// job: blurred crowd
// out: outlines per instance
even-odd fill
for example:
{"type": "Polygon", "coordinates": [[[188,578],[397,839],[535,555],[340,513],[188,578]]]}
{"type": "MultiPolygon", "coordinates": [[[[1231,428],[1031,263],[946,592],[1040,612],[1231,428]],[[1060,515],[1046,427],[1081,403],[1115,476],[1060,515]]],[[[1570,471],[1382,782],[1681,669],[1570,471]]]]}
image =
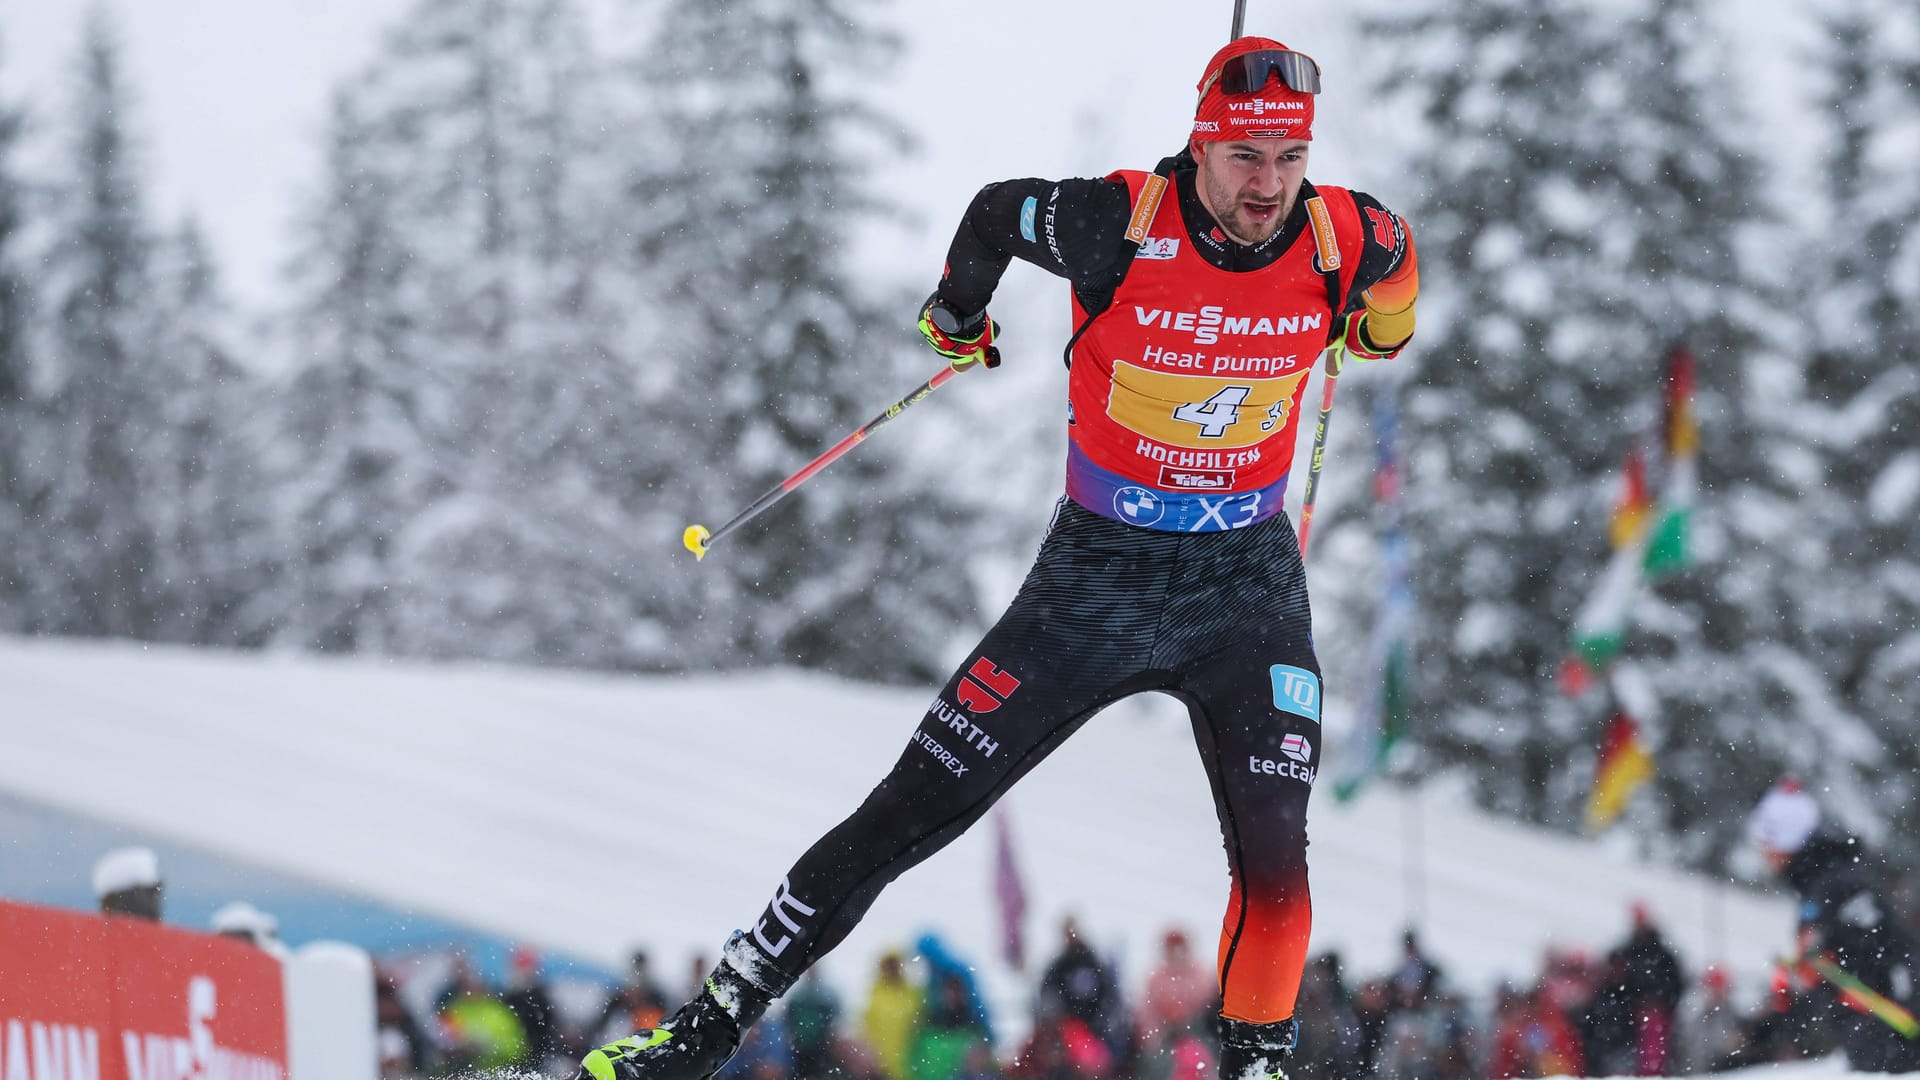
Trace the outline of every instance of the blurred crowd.
{"type": "MultiPolygon", "coordinates": [[[[1309,961],[1296,1010],[1304,1033],[1289,1070],[1295,1080],[1381,1078],[1390,1080],[1695,1074],[1832,1053],[1842,1048],[1853,1015],[1829,982],[1797,964],[1781,964],[1770,986],[1737,989],[1722,968],[1687,971],[1647,908],[1634,907],[1628,936],[1603,952],[1550,950],[1533,979],[1473,995],[1464,991],[1408,930],[1392,969],[1354,979],[1334,952],[1309,961]]],[[[1166,930],[1151,971],[1131,982],[1067,919],[1054,953],[1034,977],[1024,1016],[993,1016],[967,962],[935,935],[877,959],[861,1000],[844,1000],[819,978],[804,978],[757,1027],[721,1077],[736,1080],[1213,1080],[1214,957],[1179,929],[1166,930]]],[[[709,961],[699,957],[681,980],[661,979],[644,952],[635,952],[624,983],[591,996],[553,991],[532,952],[516,951],[503,985],[491,985],[457,958],[429,987],[384,968],[379,997],[383,1077],[402,1080],[508,1065],[554,1077],[569,1077],[584,1050],[654,1025],[693,992],[709,961]]]]}

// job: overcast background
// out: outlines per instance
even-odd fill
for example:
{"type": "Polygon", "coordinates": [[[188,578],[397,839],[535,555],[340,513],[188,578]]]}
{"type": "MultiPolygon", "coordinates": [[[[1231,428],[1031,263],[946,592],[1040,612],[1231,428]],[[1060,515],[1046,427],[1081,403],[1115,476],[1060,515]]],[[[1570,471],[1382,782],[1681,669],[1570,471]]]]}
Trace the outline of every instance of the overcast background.
{"type": "MultiPolygon", "coordinates": [[[[918,215],[908,242],[871,242],[864,264],[885,273],[932,277],[965,199],[985,181],[1009,176],[1101,174],[1119,167],[1147,167],[1180,143],[1198,68],[1227,33],[1232,7],[1223,0],[1199,6],[1127,0],[1088,4],[978,0],[965,4],[914,4],[911,19],[897,6],[890,18],[906,42],[882,104],[921,139],[920,153],[883,171],[884,183],[918,215]]],[[[142,179],[163,222],[190,211],[201,219],[229,289],[246,305],[271,303],[288,250],[287,230],[299,194],[316,184],[328,95],[374,57],[382,34],[408,9],[403,0],[143,0],[106,5],[121,31],[136,108],[130,127],[148,158],[142,179]]],[[[1383,115],[1360,98],[1357,66],[1369,63],[1351,23],[1359,11],[1413,6],[1389,1],[1312,6],[1250,0],[1247,31],[1275,37],[1322,60],[1329,88],[1319,105],[1313,177],[1376,192],[1392,206],[1395,192],[1385,155],[1368,151],[1371,142],[1405,130],[1408,118],[1383,115]]],[[[1799,178],[1810,179],[1824,130],[1808,121],[1818,84],[1800,53],[1810,38],[1811,14],[1804,6],[1759,0],[1710,10],[1760,128],[1755,138],[1777,146],[1799,178]]],[[[0,88],[41,115],[66,99],[87,2],[8,2],[0,5],[0,88]]],[[[629,31],[640,4],[595,0],[588,5],[611,35],[629,31]]]]}

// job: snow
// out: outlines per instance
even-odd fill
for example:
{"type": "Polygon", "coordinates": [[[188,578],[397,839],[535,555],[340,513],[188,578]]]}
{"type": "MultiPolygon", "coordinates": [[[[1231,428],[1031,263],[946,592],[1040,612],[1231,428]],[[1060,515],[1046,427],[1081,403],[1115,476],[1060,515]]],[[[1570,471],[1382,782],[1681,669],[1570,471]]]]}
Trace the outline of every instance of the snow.
{"type": "MultiPolygon", "coordinates": [[[[932,691],[866,686],[788,670],[699,678],[638,677],[0,639],[0,683],[9,689],[0,724],[0,792],[100,819],[619,969],[629,947],[646,943],[663,971],[679,970],[757,916],[791,861],[863,796],[898,754],[932,691]]],[[[1411,793],[1376,784],[1349,806],[1317,794],[1312,825],[1316,950],[1339,949],[1354,973],[1384,971],[1397,956],[1400,929],[1411,922],[1448,973],[1470,992],[1535,974],[1548,945],[1603,950],[1625,937],[1630,903],[1646,902],[1689,965],[1723,962],[1751,989],[1791,935],[1793,913],[1786,899],[1635,862],[1630,842],[1601,845],[1492,820],[1438,787],[1411,793]]],[[[1030,952],[1048,955],[1068,912],[1137,979],[1169,924],[1204,933],[1221,917],[1227,881],[1209,794],[1178,705],[1151,697],[1121,704],[1086,727],[1003,801],[1028,889],[1030,952]]],[[[977,829],[897,882],[821,971],[847,995],[862,994],[872,957],[934,928],[967,955],[1002,1014],[1022,1009],[1028,980],[988,952],[998,937],[989,829],[977,829]]]]}
{"type": "Polygon", "coordinates": [[[1890,524],[1912,516],[1916,502],[1920,502],[1920,452],[1908,451],[1895,457],[1882,467],[1870,490],[1868,501],[1873,520],[1882,524],[1890,524]]]}

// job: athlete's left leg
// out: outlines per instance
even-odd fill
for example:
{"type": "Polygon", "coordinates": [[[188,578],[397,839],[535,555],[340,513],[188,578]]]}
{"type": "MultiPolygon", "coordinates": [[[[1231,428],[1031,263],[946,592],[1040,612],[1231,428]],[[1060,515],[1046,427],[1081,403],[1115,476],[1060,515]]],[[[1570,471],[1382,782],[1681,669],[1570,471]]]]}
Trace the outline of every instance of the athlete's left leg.
{"type": "Polygon", "coordinates": [[[1222,1079],[1277,1075],[1298,1030],[1291,1021],[1308,950],[1312,919],[1306,855],[1306,808],[1321,759],[1320,674],[1303,619],[1217,653],[1189,669],[1179,694],[1188,702],[1196,739],[1210,779],[1229,860],[1231,891],[1218,949],[1222,998],[1222,1079]]]}

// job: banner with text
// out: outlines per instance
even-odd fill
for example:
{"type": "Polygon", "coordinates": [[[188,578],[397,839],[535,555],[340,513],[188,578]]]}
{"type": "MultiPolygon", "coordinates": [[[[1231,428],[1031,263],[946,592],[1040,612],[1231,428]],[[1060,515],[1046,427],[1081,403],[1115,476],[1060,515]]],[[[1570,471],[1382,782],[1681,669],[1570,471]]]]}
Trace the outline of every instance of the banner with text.
{"type": "Polygon", "coordinates": [[[244,942],[123,917],[105,917],[0,900],[0,1077],[60,1078],[64,1080],[184,1080],[209,1076],[232,1080],[285,1080],[287,1073],[286,1009],[280,961],[244,942]]]}

